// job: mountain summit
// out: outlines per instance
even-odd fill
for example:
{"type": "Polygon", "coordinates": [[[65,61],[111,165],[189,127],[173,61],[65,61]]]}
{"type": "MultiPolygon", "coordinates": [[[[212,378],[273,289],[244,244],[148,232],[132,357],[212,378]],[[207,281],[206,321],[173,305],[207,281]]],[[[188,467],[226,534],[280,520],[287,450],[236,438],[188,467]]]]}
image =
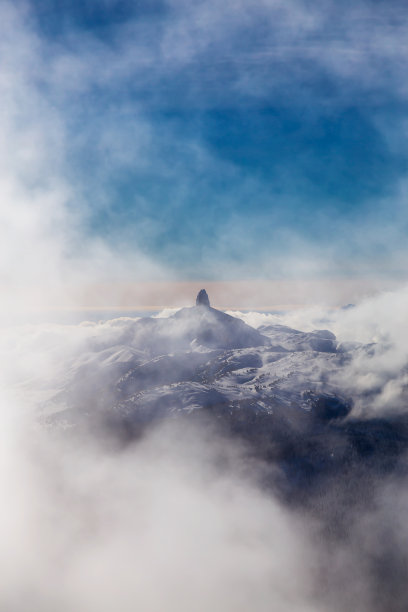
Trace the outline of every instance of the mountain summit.
{"type": "Polygon", "coordinates": [[[205,289],[201,289],[198,294],[196,300],[196,306],[203,306],[210,307],[210,303],[208,295],[205,289]]]}
{"type": "Polygon", "coordinates": [[[166,331],[174,339],[190,343],[194,341],[200,345],[213,349],[222,349],[226,350],[259,346],[270,344],[269,339],[257,330],[237,318],[211,307],[207,293],[203,290],[198,294],[195,307],[183,308],[167,319],[162,320],[166,331]]]}

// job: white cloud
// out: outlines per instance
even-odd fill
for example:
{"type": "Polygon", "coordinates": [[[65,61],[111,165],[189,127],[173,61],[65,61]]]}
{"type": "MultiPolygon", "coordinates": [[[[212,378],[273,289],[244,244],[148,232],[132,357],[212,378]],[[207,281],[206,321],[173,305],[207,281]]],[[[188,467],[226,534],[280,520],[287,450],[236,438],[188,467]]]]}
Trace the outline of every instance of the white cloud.
{"type": "Polygon", "coordinates": [[[332,377],[333,381],[353,398],[355,403],[353,414],[370,417],[374,414],[391,414],[395,412],[405,412],[407,399],[408,337],[406,322],[406,314],[408,306],[408,288],[404,286],[397,290],[385,292],[359,301],[353,308],[341,309],[329,309],[317,306],[296,309],[280,314],[269,314],[253,312],[245,313],[236,312],[232,313],[254,327],[270,324],[281,324],[305,331],[316,329],[328,329],[335,334],[339,343],[360,343],[368,348],[353,350],[351,363],[332,377]]]}

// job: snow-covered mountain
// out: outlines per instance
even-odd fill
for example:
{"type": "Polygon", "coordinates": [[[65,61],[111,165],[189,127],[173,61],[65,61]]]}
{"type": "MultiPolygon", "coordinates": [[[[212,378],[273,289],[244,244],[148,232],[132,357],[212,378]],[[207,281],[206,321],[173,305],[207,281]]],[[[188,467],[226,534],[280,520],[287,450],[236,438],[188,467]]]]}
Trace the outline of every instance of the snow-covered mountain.
{"type": "Polygon", "coordinates": [[[327,380],[329,374],[339,368],[345,355],[336,351],[335,335],[325,329],[306,333],[280,325],[268,325],[256,330],[239,319],[201,303],[194,307],[181,309],[168,318],[147,318],[123,321],[118,334],[105,333],[91,340],[81,356],[70,364],[68,380],[53,402],[66,407],[52,418],[75,422],[85,414],[104,415],[109,419],[114,415],[119,419],[137,424],[140,418],[144,421],[168,414],[204,409],[233,412],[237,408],[245,405],[248,410],[270,414],[277,410],[313,410],[313,397],[321,392],[335,395],[335,390],[327,380]]]}
{"type": "Polygon", "coordinates": [[[130,439],[139,436],[148,426],[165,418],[204,418],[214,420],[225,429],[250,441],[265,458],[276,460],[290,473],[304,478],[340,470],[353,459],[385,462],[400,455],[408,440],[408,429],[403,416],[385,420],[353,418],[352,407],[357,395],[347,388],[347,368],[356,354],[373,349],[357,344],[339,345],[333,333],[327,330],[304,332],[282,325],[270,324],[254,329],[241,320],[212,308],[205,299],[193,307],[181,309],[168,318],[119,319],[110,322],[105,331],[87,339],[79,357],[75,355],[64,370],[60,386],[43,406],[43,420],[53,428],[101,427],[130,439]]]}

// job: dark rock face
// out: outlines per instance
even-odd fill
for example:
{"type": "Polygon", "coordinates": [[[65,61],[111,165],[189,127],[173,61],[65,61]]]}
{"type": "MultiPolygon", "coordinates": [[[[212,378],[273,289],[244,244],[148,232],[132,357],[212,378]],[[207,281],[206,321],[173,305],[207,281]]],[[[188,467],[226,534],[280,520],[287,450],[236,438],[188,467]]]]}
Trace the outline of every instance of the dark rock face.
{"type": "Polygon", "coordinates": [[[196,306],[203,306],[210,307],[210,303],[208,295],[205,289],[201,289],[198,294],[196,300],[196,306]]]}

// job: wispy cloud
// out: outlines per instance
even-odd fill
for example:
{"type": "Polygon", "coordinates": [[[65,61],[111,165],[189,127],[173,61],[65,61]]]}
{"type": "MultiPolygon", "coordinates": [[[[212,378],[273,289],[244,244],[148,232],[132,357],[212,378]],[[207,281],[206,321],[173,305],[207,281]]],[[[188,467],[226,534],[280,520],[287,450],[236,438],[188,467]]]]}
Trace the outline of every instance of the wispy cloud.
{"type": "MultiPolygon", "coordinates": [[[[141,9],[111,23],[102,19],[102,28],[91,10],[82,26],[76,8],[56,27],[55,13],[30,4],[3,4],[3,101],[4,167],[23,185],[57,191],[66,204],[51,206],[70,219],[77,245],[83,246],[93,237],[111,253],[112,249],[134,261],[154,259],[177,275],[215,275],[222,264],[227,276],[259,272],[259,260],[265,261],[263,276],[275,261],[311,262],[310,271],[317,270],[323,255],[328,268],[340,267],[342,273],[357,264],[363,270],[383,264],[391,274],[405,254],[403,237],[406,220],[404,197],[406,134],[395,126],[402,121],[407,93],[403,78],[406,30],[399,2],[376,5],[360,2],[343,10],[336,3],[260,2],[252,3],[167,2],[153,11],[141,9]],[[384,254],[370,265],[375,250],[384,254]],[[396,221],[388,221],[391,209],[396,221]]],[[[107,14],[117,6],[107,4],[103,9],[107,14]]]]}

